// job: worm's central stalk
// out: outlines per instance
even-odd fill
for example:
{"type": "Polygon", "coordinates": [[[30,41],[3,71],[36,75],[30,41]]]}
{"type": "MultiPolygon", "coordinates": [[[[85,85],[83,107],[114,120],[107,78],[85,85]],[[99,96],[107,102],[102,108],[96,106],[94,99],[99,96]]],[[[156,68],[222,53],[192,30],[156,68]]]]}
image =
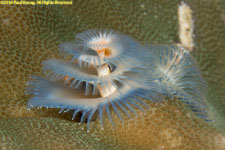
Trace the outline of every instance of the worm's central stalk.
{"type": "MultiPolygon", "coordinates": [[[[114,92],[116,91],[116,87],[112,85],[112,83],[111,82],[107,82],[105,85],[99,84],[97,86],[98,89],[100,94],[102,97],[106,97],[110,95],[114,92]]],[[[98,74],[98,76],[106,76],[110,74],[110,70],[108,64],[105,64],[101,65],[102,66],[96,68],[96,70],[98,74]]]]}

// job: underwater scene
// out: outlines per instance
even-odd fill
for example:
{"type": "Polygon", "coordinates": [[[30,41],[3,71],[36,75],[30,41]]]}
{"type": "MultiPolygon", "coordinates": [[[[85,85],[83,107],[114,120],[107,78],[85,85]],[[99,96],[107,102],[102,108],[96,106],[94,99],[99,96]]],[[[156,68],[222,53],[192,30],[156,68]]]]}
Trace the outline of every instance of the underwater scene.
{"type": "Polygon", "coordinates": [[[0,0],[0,150],[7,150],[145,150],[225,150],[225,0],[57,0],[0,0]]]}

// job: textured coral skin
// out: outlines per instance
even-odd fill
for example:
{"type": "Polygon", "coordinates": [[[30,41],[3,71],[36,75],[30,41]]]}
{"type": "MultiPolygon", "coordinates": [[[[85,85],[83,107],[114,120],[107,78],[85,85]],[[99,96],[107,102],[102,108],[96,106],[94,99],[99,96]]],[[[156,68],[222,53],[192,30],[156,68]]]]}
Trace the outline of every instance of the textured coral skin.
{"type": "MultiPolygon", "coordinates": [[[[124,1],[82,1],[75,1],[73,6],[39,6],[35,7],[29,6],[0,6],[0,104],[0,136],[0,145],[8,149],[84,149],[146,149],[206,149],[210,150],[215,149],[224,150],[224,133],[209,126],[201,120],[196,118],[180,104],[175,101],[168,104],[151,106],[151,113],[132,121],[126,121],[114,131],[109,123],[105,130],[101,131],[99,125],[92,122],[96,129],[89,133],[79,129],[84,126],[78,127],[78,123],[69,121],[71,116],[65,113],[63,116],[57,114],[55,110],[31,111],[26,110],[27,97],[24,93],[26,82],[31,74],[41,74],[41,62],[49,58],[56,57],[59,43],[73,40],[75,34],[82,31],[92,28],[111,28],[122,32],[132,36],[142,42],[161,43],[171,43],[178,42],[177,31],[178,31],[177,14],[177,6],[180,2],[173,0],[169,1],[165,0],[161,1],[155,0],[143,2],[136,2],[132,3],[124,1]]],[[[225,121],[224,116],[225,99],[224,86],[225,82],[224,78],[225,74],[224,51],[225,43],[224,38],[224,11],[225,5],[223,0],[219,1],[208,0],[210,1],[195,0],[189,3],[193,10],[193,14],[195,25],[195,46],[193,54],[198,61],[201,69],[205,78],[209,84],[208,101],[211,107],[211,114],[216,121],[212,124],[220,129],[224,128],[225,121]]],[[[143,116],[143,112],[138,114],[143,116]]]]}

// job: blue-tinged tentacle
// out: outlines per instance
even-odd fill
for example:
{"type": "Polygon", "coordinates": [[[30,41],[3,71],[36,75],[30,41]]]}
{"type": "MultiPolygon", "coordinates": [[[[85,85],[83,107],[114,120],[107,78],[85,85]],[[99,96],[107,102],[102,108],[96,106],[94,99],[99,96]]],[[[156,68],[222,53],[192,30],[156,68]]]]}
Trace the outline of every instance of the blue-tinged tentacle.
{"type": "Polygon", "coordinates": [[[66,108],[61,108],[59,112],[57,113],[62,113],[65,109],[66,108]]]}
{"type": "Polygon", "coordinates": [[[68,112],[72,109],[67,108],[69,109],[67,109],[62,112],[66,113],[64,112],[68,112]]]}
{"type": "Polygon", "coordinates": [[[73,87],[78,88],[80,84],[82,81],[80,79],[75,85],[75,86],[73,87]]]}
{"type": "Polygon", "coordinates": [[[141,100],[138,98],[134,96],[130,96],[130,98],[131,98],[135,101],[141,104],[147,108],[148,110],[149,108],[149,106],[141,100]]]}
{"type": "Polygon", "coordinates": [[[112,100],[110,100],[110,102],[117,115],[122,122],[123,120],[117,108],[112,100]]]}
{"type": "Polygon", "coordinates": [[[125,108],[121,105],[119,100],[115,101],[116,105],[117,103],[118,105],[125,113],[128,117],[129,118],[131,118],[130,114],[127,112],[125,108]]]}
{"type": "Polygon", "coordinates": [[[85,82],[85,95],[89,95],[89,83],[87,82],[85,82]]]}
{"type": "MultiPolygon", "coordinates": [[[[79,81],[75,79],[71,82],[73,83],[68,83],[68,82],[66,83],[70,85],[68,86],[71,87],[71,88],[76,86],[79,81]]],[[[68,77],[68,79],[69,79],[69,78],[68,77]]]]}
{"type": "Polygon", "coordinates": [[[81,110],[78,109],[74,111],[72,118],[72,120],[74,120],[77,113],[81,111],[81,110]]]}
{"type": "Polygon", "coordinates": [[[109,108],[107,101],[105,104],[105,108],[110,121],[113,127],[114,127],[114,123],[111,117],[111,116],[109,108]]]}
{"type": "Polygon", "coordinates": [[[97,91],[98,93],[97,89],[96,84],[94,81],[93,86],[92,95],[97,95],[97,91]]]}
{"type": "Polygon", "coordinates": [[[104,104],[100,104],[99,107],[99,111],[100,121],[102,128],[104,128],[103,119],[103,114],[104,104]]]}
{"type": "Polygon", "coordinates": [[[145,110],[140,106],[131,100],[132,99],[127,98],[127,102],[128,101],[132,104],[138,108],[143,112],[145,113],[145,110]]]}
{"type": "Polygon", "coordinates": [[[89,108],[88,110],[84,110],[82,113],[82,114],[79,124],[83,123],[84,119],[86,115],[89,111],[89,108]]]}
{"type": "Polygon", "coordinates": [[[207,113],[206,115],[197,114],[198,117],[206,119],[208,118],[208,117],[207,113]]]}
{"type": "Polygon", "coordinates": [[[121,102],[126,105],[129,110],[135,114],[136,117],[137,115],[137,114],[135,110],[127,103],[125,99],[122,101],[121,102]]]}
{"type": "Polygon", "coordinates": [[[93,109],[90,113],[88,117],[87,124],[87,129],[89,132],[90,123],[93,116],[96,111],[96,109],[93,109]]]}

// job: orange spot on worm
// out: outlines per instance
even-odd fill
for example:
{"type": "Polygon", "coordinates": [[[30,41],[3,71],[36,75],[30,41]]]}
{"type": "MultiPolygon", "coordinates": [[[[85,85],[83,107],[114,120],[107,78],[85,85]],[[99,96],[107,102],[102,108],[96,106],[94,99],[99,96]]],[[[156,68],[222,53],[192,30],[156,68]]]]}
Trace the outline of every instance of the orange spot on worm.
{"type": "Polygon", "coordinates": [[[64,80],[67,80],[68,78],[68,76],[66,76],[65,75],[64,80]]]}
{"type": "Polygon", "coordinates": [[[104,58],[106,55],[106,57],[111,55],[111,50],[107,48],[102,48],[104,49],[97,50],[97,52],[101,57],[103,54],[104,58]]]}

